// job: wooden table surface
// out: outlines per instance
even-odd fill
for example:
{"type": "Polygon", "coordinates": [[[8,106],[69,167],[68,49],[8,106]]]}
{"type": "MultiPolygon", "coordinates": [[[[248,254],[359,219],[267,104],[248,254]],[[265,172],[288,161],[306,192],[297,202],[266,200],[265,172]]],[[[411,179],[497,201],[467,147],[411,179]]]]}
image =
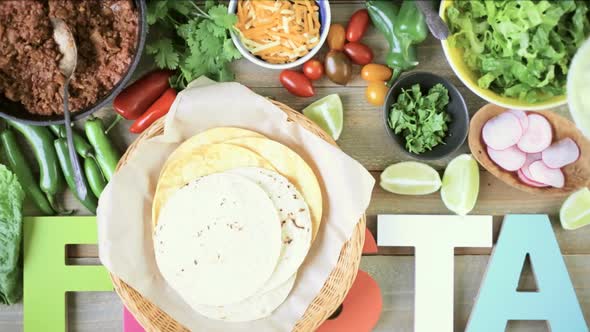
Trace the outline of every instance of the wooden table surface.
{"type": "MultiPolygon", "coordinates": [[[[278,79],[279,72],[262,69],[243,59],[233,64],[236,80],[264,96],[271,97],[299,110],[318,98],[337,92],[342,99],[344,107],[344,130],[338,143],[342,150],[363,164],[377,179],[385,167],[408,158],[392,142],[385,131],[382,110],[367,103],[364,96],[366,83],[359,77],[360,67],[355,65],[353,80],[345,87],[336,85],[326,79],[315,82],[316,96],[308,99],[293,96],[280,86],[278,79]]],[[[503,215],[511,213],[534,213],[550,215],[554,229],[586,320],[590,323],[590,226],[572,232],[563,230],[559,223],[558,212],[563,200],[532,195],[511,188],[482,170],[479,200],[473,214],[494,215],[494,233],[496,238],[503,215]]],[[[363,257],[361,267],[377,280],[382,290],[384,303],[381,319],[375,331],[413,331],[414,261],[412,248],[390,248],[380,247],[378,256],[363,257]]],[[[69,321],[70,331],[122,331],[122,305],[115,293],[68,293],[69,321]]],[[[470,313],[489,259],[490,249],[456,249],[455,270],[455,331],[463,331],[470,313]]],[[[368,226],[375,236],[377,214],[449,214],[438,193],[421,197],[401,196],[385,192],[376,184],[367,214],[368,226]]],[[[436,73],[450,80],[462,93],[472,114],[486,103],[467,89],[454,74],[445,59],[439,42],[430,36],[418,49],[420,65],[415,70],[436,73]]],[[[9,307],[0,306],[0,332],[22,331],[22,304],[9,307]]],[[[354,11],[363,7],[364,1],[332,1],[332,22],[345,24],[354,11]]],[[[376,57],[375,62],[383,62],[388,44],[376,30],[370,28],[363,41],[372,48],[376,57]]],[[[91,245],[73,249],[68,255],[81,264],[96,261],[97,249],[91,245]]],[[[546,322],[509,322],[508,331],[548,331],[546,322]]],[[[129,121],[118,126],[113,136],[122,151],[136,136],[128,133],[129,121]]],[[[534,279],[529,266],[524,272],[522,290],[534,288],[534,279]]],[[[69,207],[80,209],[79,214],[87,213],[73,198],[69,192],[63,198],[69,207]]],[[[443,169],[449,159],[430,163],[437,169],[443,169]]],[[[141,68],[149,68],[151,60],[147,57],[143,57],[141,68]]],[[[107,108],[98,114],[111,118],[113,112],[107,108]]],[[[569,117],[566,107],[554,111],[569,117]]],[[[457,154],[468,152],[466,144],[457,154]]],[[[35,214],[33,207],[27,207],[26,212],[35,214]]]]}

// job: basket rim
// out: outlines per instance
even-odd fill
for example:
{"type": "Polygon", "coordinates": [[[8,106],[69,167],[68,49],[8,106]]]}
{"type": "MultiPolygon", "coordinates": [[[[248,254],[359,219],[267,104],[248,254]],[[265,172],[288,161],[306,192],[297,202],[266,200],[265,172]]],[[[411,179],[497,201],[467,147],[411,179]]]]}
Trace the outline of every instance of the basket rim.
{"type": "MultiPolygon", "coordinates": [[[[364,241],[366,224],[366,217],[363,213],[350,238],[343,244],[338,261],[319,292],[295,325],[293,331],[304,332],[313,331],[332,315],[341,304],[352,285],[356,277],[361,258],[364,241]]],[[[189,331],[165,312],[145,298],[133,288],[109,271],[115,291],[127,309],[147,331],[189,331]]],[[[285,104],[269,99],[272,103],[288,115],[288,121],[296,122],[303,126],[332,145],[338,147],[335,141],[317,125],[285,104]]],[[[163,133],[165,118],[161,118],[155,122],[139,136],[129,147],[121,158],[117,166],[117,170],[125,164],[127,160],[133,153],[140,142],[163,133]]]]}

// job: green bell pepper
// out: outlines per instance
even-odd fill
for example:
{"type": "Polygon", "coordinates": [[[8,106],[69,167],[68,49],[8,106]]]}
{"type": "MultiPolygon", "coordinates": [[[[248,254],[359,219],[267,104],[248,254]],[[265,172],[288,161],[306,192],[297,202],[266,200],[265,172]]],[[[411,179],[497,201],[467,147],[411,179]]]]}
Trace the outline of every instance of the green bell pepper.
{"type": "Polygon", "coordinates": [[[418,63],[414,45],[424,41],[428,34],[424,16],[412,0],[405,0],[399,9],[391,0],[368,0],[366,4],[370,17],[374,25],[385,37],[389,44],[389,49],[386,59],[386,64],[392,69],[393,74],[389,84],[396,80],[403,71],[413,69],[418,63]]]}

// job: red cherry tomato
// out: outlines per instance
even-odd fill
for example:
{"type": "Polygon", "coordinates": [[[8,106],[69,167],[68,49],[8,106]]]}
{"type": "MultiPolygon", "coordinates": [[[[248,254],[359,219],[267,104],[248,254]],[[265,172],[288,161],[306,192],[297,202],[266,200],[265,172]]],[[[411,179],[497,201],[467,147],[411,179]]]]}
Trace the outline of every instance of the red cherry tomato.
{"type": "Polygon", "coordinates": [[[355,12],[351,17],[347,26],[346,35],[346,39],[350,42],[357,42],[361,40],[368,27],[369,23],[369,15],[367,9],[362,9],[355,12]]]}
{"type": "Polygon", "coordinates": [[[309,97],[314,96],[315,92],[311,82],[306,76],[301,73],[290,70],[283,70],[281,73],[279,78],[282,85],[291,93],[297,96],[304,97],[309,97]]]}
{"type": "Polygon", "coordinates": [[[371,49],[367,46],[361,43],[357,42],[349,42],[344,47],[344,53],[356,64],[361,65],[365,65],[369,63],[373,60],[373,53],[371,49]]]}
{"type": "Polygon", "coordinates": [[[321,78],[324,72],[324,68],[322,63],[317,60],[313,59],[308,61],[303,65],[303,72],[305,76],[311,80],[317,80],[321,78]]]}

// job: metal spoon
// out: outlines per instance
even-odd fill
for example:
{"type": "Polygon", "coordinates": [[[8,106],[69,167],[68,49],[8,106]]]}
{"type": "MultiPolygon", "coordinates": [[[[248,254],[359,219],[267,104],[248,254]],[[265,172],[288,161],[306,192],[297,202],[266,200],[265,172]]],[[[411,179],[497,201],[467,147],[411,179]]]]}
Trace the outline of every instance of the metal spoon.
{"type": "Polygon", "coordinates": [[[433,36],[439,40],[443,40],[447,39],[449,35],[449,31],[448,27],[438,14],[433,8],[431,0],[416,0],[416,4],[425,17],[426,23],[433,36]]]}
{"type": "Polygon", "coordinates": [[[57,44],[62,56],[59,65],[59,69],[61,73],[65,78],[65,82],[63,88],[63,99],[64,105],[63,110],[65,122],[66,136],[67,143],[74,173],[76,189],[79,199],[83,200],[87,197],[88,190],[83,180],[81,166],[74,146],[70,110],[69,112],[68,91],[69,83],[75,71],[77,63],[77,49],[74,37],[71,31],[67,25],[62,19],[56,18],[51,18],[51,22],[54,28],[53,37],[57,44]]]}

